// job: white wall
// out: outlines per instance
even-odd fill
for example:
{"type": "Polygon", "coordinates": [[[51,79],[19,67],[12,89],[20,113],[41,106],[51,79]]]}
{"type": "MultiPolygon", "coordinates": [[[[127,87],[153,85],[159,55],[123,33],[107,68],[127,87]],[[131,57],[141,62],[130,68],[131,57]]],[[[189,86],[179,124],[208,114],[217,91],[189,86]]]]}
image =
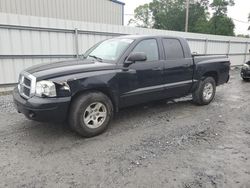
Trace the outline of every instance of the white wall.
{"type": "Polygon", "coordinates": [[[123,25],[123,5],[113,2],[109,0],[0,0],[0,12],[5,13],[25,15],[32,16],[46,17],[62,19],[75,20],[102,23],[123,25]]]}
{"type": "Polygon", "coordinates": [[[11,84],[17,82],[19,72],[25,68],[40,63],[51,62],[72,57],[76,54],[78,49],[79,53],[82,53],[94,44],[104,39],[124,34],[153,34],[179,36],[186,38],[190,45],[192,52],[212,54],[232,54],[229,55],[232,65],[239,65],[248,59],[250,59],[249,55],[245,56],[244,54],[250,47],[250,39],[232,37],[209,35],[160,30],[137,28],[114,25],[91,23],[56,19],[9,14],[0,13],[0,84],[11,84]],[[77,28],[79,32],[76,39],[75,28],[77,28]],[[17,26],[25,26],[25,28],[20,28],[17,26]],[[34,57],[26,56],[24,55],[34,55],[34,57]],[[6,55],[11,55],[11,57],[7,57],[6,55]],[[19,57],[15,55],[23,55],[19,57]]]}

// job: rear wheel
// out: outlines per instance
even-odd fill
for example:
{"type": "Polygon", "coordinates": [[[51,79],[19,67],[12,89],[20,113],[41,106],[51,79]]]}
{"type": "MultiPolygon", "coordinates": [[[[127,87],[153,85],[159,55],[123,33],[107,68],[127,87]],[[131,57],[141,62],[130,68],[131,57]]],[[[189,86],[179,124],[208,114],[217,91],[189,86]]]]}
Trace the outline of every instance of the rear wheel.
{"type": "Polygon", "coordinates": [[[70,108],[69,121],[69,123],[73,130],[74,130],[81,135],[85,137],[90,137],[95,136],[105,131],[113,115],[113,106],[111,101],[107,96],[100,92],[88,92],[75,98],[70,108]]]}
{"type": "Polygon", "coordinates": [[[200,81],[198,87],[194,93],[192,94],[193,98],[193,102],[199,105],[206,105],[210,103],[213,99],[215,95],[216,89],[216,84],[214,78],[210,77],[206,77],[206,78],[200,81]]]}

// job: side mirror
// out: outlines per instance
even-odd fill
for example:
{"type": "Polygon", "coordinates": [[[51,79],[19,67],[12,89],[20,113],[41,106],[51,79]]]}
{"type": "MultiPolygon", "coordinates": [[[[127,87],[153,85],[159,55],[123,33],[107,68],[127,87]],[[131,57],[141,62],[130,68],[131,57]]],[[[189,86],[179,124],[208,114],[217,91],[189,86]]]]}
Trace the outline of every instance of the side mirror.
{"type": "Polygon", "coordinates": [[[145,53],[143,52],[132,52],[128,57],[126,61],[124,63],[125,65],[129,65],[136,62],[137,61],[146,61],[147,59],[147,57],[145,53]]]}

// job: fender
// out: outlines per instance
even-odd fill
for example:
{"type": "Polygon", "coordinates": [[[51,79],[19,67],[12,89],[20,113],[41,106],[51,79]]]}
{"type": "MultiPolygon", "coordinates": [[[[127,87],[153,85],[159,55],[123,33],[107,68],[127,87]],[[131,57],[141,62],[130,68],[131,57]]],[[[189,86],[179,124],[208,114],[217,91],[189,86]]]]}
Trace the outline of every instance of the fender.
{"type": "Polygon", "coordinates": [[[88,91],[93,90],[102,92],[108,96],[114,104],[114,108],[118,111],[119,96],[118,92],[119,88],[117,78],[117,74],[120,70],[113,69],[111,70],[103,70],[91,72],[80,73],[68,75],[66,76],[58,77],[51,79],[50,80],[60,85],[64,84],[62,83],[67,83],[67,84],[70,88],[71,97],[73,98],[82,93],[88,91]]]}

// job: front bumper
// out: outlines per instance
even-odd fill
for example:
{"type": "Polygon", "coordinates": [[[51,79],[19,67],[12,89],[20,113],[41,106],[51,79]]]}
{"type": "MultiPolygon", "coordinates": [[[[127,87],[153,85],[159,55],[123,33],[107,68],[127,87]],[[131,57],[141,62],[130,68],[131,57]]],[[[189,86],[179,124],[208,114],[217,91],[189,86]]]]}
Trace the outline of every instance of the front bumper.
{"type": "Polygon", "coordinates": [[[250,78],[250,69],[241,69],[241,77],[244,78],[250,78]]]}
{"type": "Polygon", "coordinates": [[[15,88],[13,92],[13,98],[15,106],[15,107],[19,113],[23,113],[26,117],[32,120],[38,121],[51,122],[62,122],[66,120],[69,106],[71,99],[71,97],[56,98],[42,98],[34,96],[34,97],[27,99],[22,98],[20,95],[17,88],[15,88]]]}

